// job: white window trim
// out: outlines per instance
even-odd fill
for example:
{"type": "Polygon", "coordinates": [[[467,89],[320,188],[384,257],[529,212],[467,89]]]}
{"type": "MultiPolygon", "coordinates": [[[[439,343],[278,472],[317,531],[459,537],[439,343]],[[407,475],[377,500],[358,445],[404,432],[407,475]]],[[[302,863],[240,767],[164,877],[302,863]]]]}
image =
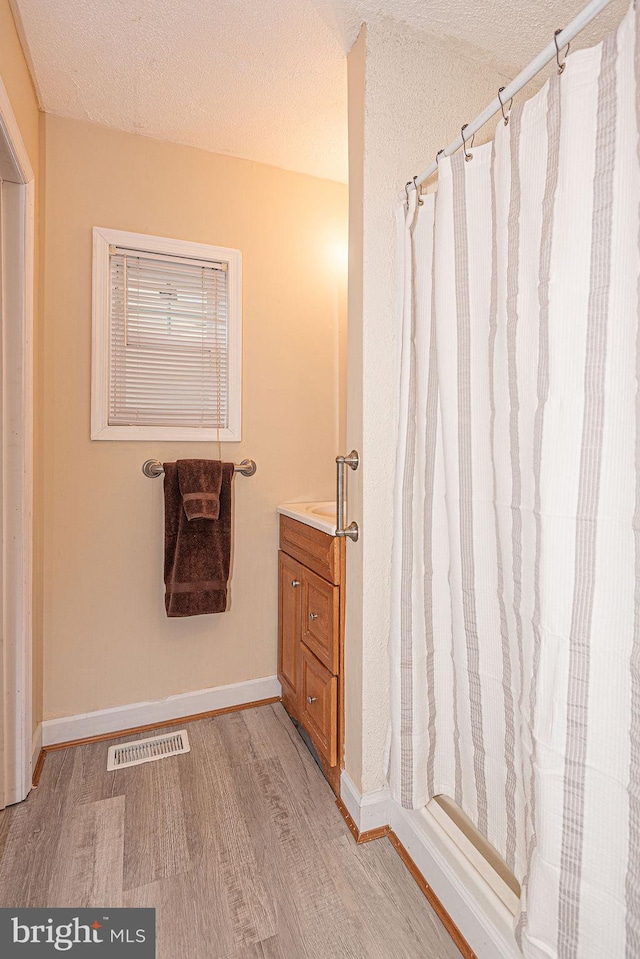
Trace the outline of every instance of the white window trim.
{"type": "Polygon", "coordinates": [[[91,440],[122,440],[204,441],[239,442],[241,438],[242,366],[242,251],[204,244],[103,228],[93,227],[93,307],[91,440]],[[160,254],[170,254],[226,262],[229,272],[228,428],[218,430],[213,428],[138,426],[109,426],[109,387],[110,365],[109,341],[110,301],[109,250],[110,245],[160,254]]]}

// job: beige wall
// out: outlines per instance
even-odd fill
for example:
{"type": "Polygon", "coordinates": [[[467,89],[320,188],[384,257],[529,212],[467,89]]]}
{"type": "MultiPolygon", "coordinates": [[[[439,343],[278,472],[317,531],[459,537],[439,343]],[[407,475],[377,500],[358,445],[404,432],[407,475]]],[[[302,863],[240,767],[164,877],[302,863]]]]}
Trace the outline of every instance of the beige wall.
{"type": "Polygon", "coordinates": [[[506,81],[505,74],[479,50],[444,39],[430,38],[390,21],[368,24],[350,53],[348,68],[349,93],[350,167],[349,361],[347,447],[360,450],[362,467],[350,476],[350,517],[361,525],[361,540],[347,545],[348,606],[346,628],[346,769],[358,788],[367,793],[384,787],[384,749],[389,720],[389,678],[388,656],[394,460],[398,394],[400,319],[397,312],[395,264],[397,195],[407,180],[430,164],[439,148],[449,144],[463,120],[472,119],[506,81]]]}
{"type": "Polygon", "coordinates": [[[346,270],[337,249],[347,241],[347,189],[342,185],[224,156],[109,130],[98,125],[46,116],[46,131],[44,445],[44,549],[45,719],[53,718],[271,675],[276,672],[277,579],[276,572],[277,528],[275,509],[279,502],[331,497],[340,430],[339,389],[346,311],[346,270]],[[220,615],[168,620],[164,614],[162,576],[163,481],[143,478],[140,465],[151,456],[161,460],[217,455],[212,444],[90,441],[91,230],[94,225],[241,248],[244,278],[244,399],[242,443],[222,445],[224,459],[255,458],[259,470],[253,478],[236,477],[234,545],[230,611],[220,615]]]}
{"type": "MultiPolygon", "coordinates": [[[[41,163],[41,146],[39,132],[40,117],[37,100],[24,54],[8,0],[0,0],[0,77],[6,90],[34,171],[36,183],[36,219],[37,223],[42,200],[41,163]]],[[[32,712],[34,729],[42,717],[42,593],[41,514],[37,492],[34,507],[34,578],[33,601],[33,667],[32,712]]],[[[37,381],[40,356],[41,291],[40,278],[41,249],[39,241],[35,251],[34,346],[34,375],[37,381]]],[[[36,389],[34,400],[35,433],[34,444],[34,466],[37,491],[37,478],[41,465],[39,441],[39,411],[40,397],[36,389]]]]}

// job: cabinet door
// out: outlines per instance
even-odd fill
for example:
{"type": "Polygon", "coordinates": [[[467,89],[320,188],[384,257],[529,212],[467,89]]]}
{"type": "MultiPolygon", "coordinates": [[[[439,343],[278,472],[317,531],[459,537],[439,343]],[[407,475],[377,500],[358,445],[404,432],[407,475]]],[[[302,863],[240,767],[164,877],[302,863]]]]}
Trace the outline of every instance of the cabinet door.
{"type": "Polygon", "coordinates": [[[330,584],[305,568],[303,583],[302,640],[332,674],[338,674],[339,656],[339,587],[330,584]]]}
{"type": "Polygon", "coordinates": [[[283,552],[279,550],[279,626],[278,649],[278,677],[282,685],[284,694],[297,703],[300,675],[300,645],[303,567],[283,552]]]}
{"type": "Polygon", "coordinates": [[[301,650],[301,696],[302,722],[318,751],[325,759],[329,766],[335,766],[337,762],[337,677],[331,674],[303,644],[301,650]]]}

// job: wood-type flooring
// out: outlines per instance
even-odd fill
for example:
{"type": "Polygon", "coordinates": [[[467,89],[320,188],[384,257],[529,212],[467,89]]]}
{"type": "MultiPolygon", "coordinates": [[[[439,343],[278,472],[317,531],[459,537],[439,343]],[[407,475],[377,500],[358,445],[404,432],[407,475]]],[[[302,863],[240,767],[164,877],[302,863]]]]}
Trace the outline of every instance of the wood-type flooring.
{"type": "Polygon", "coordinates": [[[337,807],[331,791],[280,703],[189,722],[190,753],[113,772],[106,771],[107,748],[118,739],[48,752],[39,785],[24,802],[0,812],[0,906],[95,907],[143,906],[156,908],[157,959],[407,959],[460,959],[460,954],[387,838],[356,845],[337,807]]]}

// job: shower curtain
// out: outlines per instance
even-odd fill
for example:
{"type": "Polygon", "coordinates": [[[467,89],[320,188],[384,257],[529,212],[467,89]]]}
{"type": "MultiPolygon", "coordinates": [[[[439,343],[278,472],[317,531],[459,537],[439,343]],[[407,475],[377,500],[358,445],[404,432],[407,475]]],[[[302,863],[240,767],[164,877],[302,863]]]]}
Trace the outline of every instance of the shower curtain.
{"type": "Polygon", "coordinates": [[[453,798],[503,857],[522,885],[521,907],[514,932],[525,957],[599,959],[640,957],[640,212],[640,47],[633,7],[617,31],[596,47],[570,55],[566,69],[498,125],[494,143],[440,161],[437,192],[418,205],[415,192],[398,215],[404,283],[400,413],[395,498],[390,652],[392,719],[389,777],[393,797],[406,808],[418,809],[439,793],[453,798]]]}

